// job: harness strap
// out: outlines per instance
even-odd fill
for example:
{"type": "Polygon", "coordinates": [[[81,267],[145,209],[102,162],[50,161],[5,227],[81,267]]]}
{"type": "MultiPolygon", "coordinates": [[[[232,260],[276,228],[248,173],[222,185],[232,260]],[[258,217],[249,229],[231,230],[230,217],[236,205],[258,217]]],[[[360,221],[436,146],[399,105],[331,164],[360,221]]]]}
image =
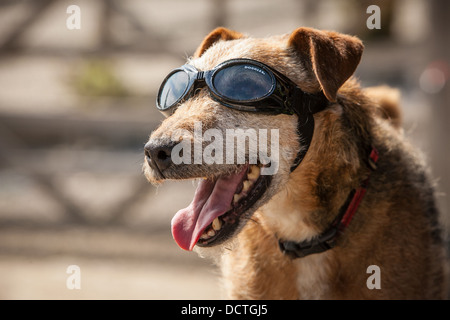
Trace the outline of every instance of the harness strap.
{"type": "Polygon", "coordinates": [[[293,92],[291,109],[298,117],[298,122],[297,129],[300,141],[301,148],[298,153],[290,169],[291,173],[295,170],[304,158],[309,148],[314,132],[314,118],[313,114],[322,111],[329,106],[329,102],[322,91],[318,93],[310,94],[298,89],[293,92]]]}

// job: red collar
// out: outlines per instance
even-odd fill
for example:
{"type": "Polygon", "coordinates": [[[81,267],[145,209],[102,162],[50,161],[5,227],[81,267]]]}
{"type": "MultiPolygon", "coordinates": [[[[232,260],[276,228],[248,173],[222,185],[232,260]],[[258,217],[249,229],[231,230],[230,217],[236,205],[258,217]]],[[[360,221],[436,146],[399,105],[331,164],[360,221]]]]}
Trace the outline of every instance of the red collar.
{"type": "MultiPolygon", "coordinates": [[[[341,209],[339,214],[331,225],[327,230],[316,237],[310,240],[299,242],[279,240],[279,246],[282,252],[293,258],[300,258],[311,254],[323,252],[332,248],[336,245],[336,240],[344,231],[350,223],[362,200],[367,190],[370,179],[370,172],[368,177],[363,181],[358,189],[352,191],[348,197],[346,202],[341,209]]],[[[372,147],[369,157],[369,166],[373,172],[376,170],[379,157],[379,153],[375,147],[372,147]]]]}

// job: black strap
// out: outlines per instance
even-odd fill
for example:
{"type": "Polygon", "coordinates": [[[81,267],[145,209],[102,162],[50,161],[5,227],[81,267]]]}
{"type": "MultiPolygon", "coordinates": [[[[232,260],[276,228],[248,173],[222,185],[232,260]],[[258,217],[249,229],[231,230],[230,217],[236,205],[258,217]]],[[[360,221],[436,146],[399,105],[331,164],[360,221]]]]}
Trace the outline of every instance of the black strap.
{"type": "Polygon", "coordinates": [[[306,93],[299,89],[294,91],[292,99],[293,102],[291,107],[293,112],[298,115],[298,124],[297,129],[300,141],[301,148],[297,154],[297,155],[290,170],[292,172],[297,168],[305,156],[309,148],[314,132],[314,118],[313,114],[324,110],[329,104],[329,102],[324,95],[323,92],[312,94],[306,93]]]}
{"type": "Polygon", "coordinates": [[[297,258],[301,258],[311,254],[320,253],[328,250],[332,248],[337,244],[335,240],[338,229],[336,228],[330,228],[328,231],[311,240],[301,242],[287,241],[279,241],[279,246],[281,251],[293,259],[297,258]]]}
{"type": "MultiPolygon", "coordinates": [[[[303,121],[298,121],[297,131],[299,136],[300,144],[301,148],[297,154],[292,166],[291,165],[290,171],[293,172],[298,166],[301,162],[305,156],[308,150],[313,136],[314,130],[314,118],[312,113],[308,113],[301,116],[305,119],[300,119],[303,121]]],[[[300,115],[297,116],[300,117],[300,115]]]]}
{"type": "MultiPolygon", "coordinates": [[[[293,172],[301,162],[305,156],[311,143],[314,131],[314,118],[313,114],[323,110],[330,104],[322,92],[314,94],[306,93],[299,89],[294,91],[291,109],[298,117],[298,124],[297,129],[299,137],[301,148],[298,153],[290,170],[293,172]]],[[[335,244],[334,240],[338,230],[334,222],[332,227],[317,237],[311,240],[302,242],[286,241],[279,240],[279,246],[281,251],[292,258],[298,258],[306,256],[310,254],[322,252],[332,248],[335,244]]],[[[339,213],[338,219],[341,215],[339,213]]]]}

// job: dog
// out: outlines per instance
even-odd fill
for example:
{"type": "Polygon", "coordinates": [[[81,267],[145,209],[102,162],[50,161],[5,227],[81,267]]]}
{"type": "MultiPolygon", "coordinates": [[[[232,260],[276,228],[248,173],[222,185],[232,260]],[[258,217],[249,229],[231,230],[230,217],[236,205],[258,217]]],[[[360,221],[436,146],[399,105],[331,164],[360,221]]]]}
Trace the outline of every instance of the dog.
{"type": "MultiPolygon", "coordinates": [[[[151,183],[158,184],[168,179],[196,179],[200,181],[191,204],[177,213],[172,220],[172,233],[177,243],[185,250],[197,250],[201,256],[213,257],[220,268],[226,298],[237,299],[441,299],[446,297],[446,279],[445,254],[433,188],[423,156],[406,141],[402,130],[398,90],[387,87],[362,88],[353,75],[365,48],[358,38],[336,32],[301,27],[288,34],[263,38],[253,38],[235,31],[220,27],[208,34],[183,69],[188,76],[173,72],[165,81],[165,88],[160,90],[157,103],[160,110],[170,109],[166,119],[151,134],[145,148],[144,174],[151,183]],[[180,144],[186,147],[199,143],[194,149],[207,151],[208,141],[198,141],[198,135],[212,129],[222,134],[237,128],[277,129],[278,137],[270,136],[280,149],[275,170],[263,176],[262,171],[272,166],[275,158],[254,160],[248,147],[240,163],[196,162],[193,154],[185,149],[180,153],[180,144]],[[248,85],[239,83],[252,68],[266,78],[265,72],[276,74],[277,81],[296,84],[284,87],[297,93],[271,93],[282,107],[271,109],[269,98],[264,97],[264,108],[250,99],[240,108],[237,95],[251,95],[233,92],[248,85]],[[239,64],[240,75],[220,89],[220,72],[231,76],[233,64],[239,64]],[[174,75],[189,78],[190,94],[181,93],[174,75]],[[183,154],[184,162],[174,162],[173,156],[183,154]],[[235,91],[224,93],[228,85],[235,91]]],[[[275,144],[268,143],[273,154],[275,144]]],[[[238,151],[236,146],[225,154],[238,151]]],[[[226,145],[223,138],[217,145],[226,145]]]]}

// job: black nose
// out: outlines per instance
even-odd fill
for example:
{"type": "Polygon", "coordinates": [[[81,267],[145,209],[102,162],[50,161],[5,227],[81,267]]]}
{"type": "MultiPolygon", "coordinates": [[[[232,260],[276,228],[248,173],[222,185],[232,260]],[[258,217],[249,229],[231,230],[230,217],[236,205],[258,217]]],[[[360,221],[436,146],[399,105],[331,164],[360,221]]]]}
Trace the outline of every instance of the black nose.
{"type": "Polygon", "coordinates": [[[161,173],[172,165],[171,153],[174,145],[173,144],[165,145],[155,142],[149,142],[144,146],[146,160],[151,167],[155,170],[159,171],[161,173]]]}

